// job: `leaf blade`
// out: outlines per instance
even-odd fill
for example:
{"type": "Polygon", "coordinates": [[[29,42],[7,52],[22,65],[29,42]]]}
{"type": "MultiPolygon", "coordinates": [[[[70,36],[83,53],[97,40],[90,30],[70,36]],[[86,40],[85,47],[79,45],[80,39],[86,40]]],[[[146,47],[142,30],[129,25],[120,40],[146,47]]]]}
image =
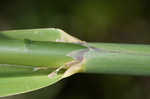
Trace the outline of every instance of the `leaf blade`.
{"type": "Polygon", "coordinates": [[[52,78],[50,78],[49,79],[48,74],[53,71],[50,69],[46,69],[35,71],[31,68],[18,68],[17,66],[14,70],[12,67],[6,67],[5,65],[5,68],[1,68],[0,71],[0,76],[1,74],[0,81],[0,97],[8,96],[22,93],[28,92],[42,88],[48,86],[57,82],[60,80],[61,80],[61,75],[62,77],[63,73],[60,73],[52,78]]]}

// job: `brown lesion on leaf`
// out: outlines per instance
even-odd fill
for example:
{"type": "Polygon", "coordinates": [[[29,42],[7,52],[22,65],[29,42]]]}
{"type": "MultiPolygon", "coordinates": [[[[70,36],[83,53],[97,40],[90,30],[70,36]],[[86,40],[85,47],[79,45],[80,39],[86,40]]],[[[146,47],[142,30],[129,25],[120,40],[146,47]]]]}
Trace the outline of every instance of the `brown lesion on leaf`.
{"type": "Polygon", "coordinates": [[[77,50],[72,52],[67,55],[68,56],[73,58],[73,61],[68,62],[62,66],[61,66],[58,68],[53,72],[48,75],[49,78],[52,78],[58,74],[62,69],[66,69],[67,70],[63,72],[63,74],[62,78],[64,78],[76,73],[77,73],[83,70],[83,66],[86,61],[85,54],[89,52],[90,50],[94,50],[99,52],[101,50],[99,49],[88,45],[88,43],[72,36],[59,29],[55,29],[61,32],[61,38],[56,40],[56,42],[60,42],[73,43],[81,45],[87,47],[86,49],[77,50]]]}
{"type": "Polygon", "coordinates": [[[61,66],[53,72],[48,75],[49,78],[51,78],[55,76],[59,73],[60,70],[65,69],[67,70],[63,72],[62,78],[65,78],[79,72],[83,71],[83,66],[86,61],[85,55],[91,50],[98,51],[100,51],[100,49],[90,46],[85,42],[75,42],[83,46],[84,46],[88,47],[85,49],[77,50],[72,52],[66,55],[73,58],[73,61],[68,62],[62,66],[61,66]]]}
{"type": "Polygon", "coordinates": [[[78,72],[82,71],[84,62],[85,62],[84,56],[86,52],[87,53],[89,51],[88,47],[87,49],[83,49],[75,51],[72,52],[67,55],[68,56],[73,58],[75,60],[68,62],[62,66],[61,66],[53,72],[48,75],[49,78],[51,78],[55,76],[59,73],[60,70],[65,69],[67,70],[65,71],[64,72],[64,73],[62,77],[63,78],[67,77],[78,72]]]}

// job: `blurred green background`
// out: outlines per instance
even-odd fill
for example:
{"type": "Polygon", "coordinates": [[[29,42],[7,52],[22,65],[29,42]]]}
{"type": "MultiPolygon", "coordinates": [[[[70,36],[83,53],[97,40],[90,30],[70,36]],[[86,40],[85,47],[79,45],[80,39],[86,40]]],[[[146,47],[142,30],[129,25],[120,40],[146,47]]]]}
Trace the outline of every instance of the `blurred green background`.
{"type": "MultiPolygon", "coordinates": [[[[102,42],[125,43],[131,43],[150,44],[150,4],[149,0],[0,0],[0,30],[17,29],[43,28],[58,28],[62,29],[71,34],[83,40],[91,42],[102,42]]],[[[119,75],[89,74],[77,74],[73,76],[63,80],[57,84],[29,93],[4,98],[0,98],[1,99],[48,99],[150,99],[150,84],[150,77],[136,76],[123,75],[119,75]]]]}

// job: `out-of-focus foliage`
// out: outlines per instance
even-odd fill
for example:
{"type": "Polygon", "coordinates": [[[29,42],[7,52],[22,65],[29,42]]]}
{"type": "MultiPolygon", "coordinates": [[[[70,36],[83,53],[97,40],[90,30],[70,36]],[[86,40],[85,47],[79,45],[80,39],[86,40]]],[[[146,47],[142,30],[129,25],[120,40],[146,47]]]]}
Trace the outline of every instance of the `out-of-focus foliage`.
{"type": "MultiPolygon", "coordinates": [[[[55,27],[63,29],[69,33],[78,37],[83,40],[91,41],[114,42],[119,43],[117,42],[126,43],[150,43],[150,15],[149,10],[150,12],[149,0],[89,0],[4,0],[0,2],[0,29],[2,30],[7,29],[28,28],[51,27],[55,27]]],[[[150,89],[149,87],[150,77],[140,77],[108,75],[81,75],[77,75],[72,78],[68,78],[68,82],[64,88],[56,98],[61,99],[77,99],[84,99],[82,98],[91,99],[121,99],[149,99],[150,97],[149,93],[150,89]],[[91,91],[86,89],[90,87],[91,91]]],[[[43,92],[44,89],[40,91],[43,92]]]]}
{"type": "Polygon", "coordinates": [[[74,33],[74,35],[79,37],[84,40],[92,41],[115,42],[123,42],[142,43],[146,43],[150,42],[149,37],[150,36],[149,29],[150,19],[149,21],[149,16],[148,12],[150,8],[148,4],[148,0],[108,0],[110,1],[102,0],[93,0],[95,1],[87,0],[54,0],[56,1],[48,0],[18,0],[14,1],[6,0],[5,1],[1,1],[0,6],[0,28],[2,29],[23,28],[28,28],[51,27],[57,27],[65,30],[69,33],[74,33]]]}

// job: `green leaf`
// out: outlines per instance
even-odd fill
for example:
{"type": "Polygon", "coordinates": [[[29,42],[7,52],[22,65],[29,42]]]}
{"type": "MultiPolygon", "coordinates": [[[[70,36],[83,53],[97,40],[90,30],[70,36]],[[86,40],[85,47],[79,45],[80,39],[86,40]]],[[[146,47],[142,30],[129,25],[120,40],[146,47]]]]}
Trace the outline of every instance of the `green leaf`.
{"type": "Polygon", "coordinates": [[[59,29],[50,28],[47,28],[43,29],[35,29],[15,30],[1,31],[0,34],[0,54],[1,52],[0,59],[0,97],[18,94],[28,92],[42,88],[50,85],[53,84],[62,79],[63,74],[64,76],[64,71],[59,72],[52,77],[48,77],[49,74],[55,71],[55,69],[63,65],[68,62],[73,60],[72,57],[69,57],[66,55],[75,50],[81,49],[86,47],[84,47],[76,44],[54,43],[57,41],[58,42],[81,42],[78,39],[71,36],[59,29]],[[35,42],[37,41],[43,41],[41,42],[35,42]],[[26,39],[28,40],[23,40],[26,39]],[[49,42],[52,41],[54,42],[49,42]]]}
{"type": "Polygon", "coordinates": [[[58,81],[64,77],[65,76],[63,76],[67,68],[62,69],[58,72],[54,72],[56,68],[60,68],[66,64],[74,60],[71,56],[67,56],[74,51],[85,49],[87,48],[85,47],[77,44],[65,43],[47,42],[43,41],[44,42],[38,41],[34,41],[13,40],[1,39],[0,42],[0,96],[4,96],[17,94],[32,91],[52,84],[58,81]],[[51,74],[51,76],[47,76],[51,74]]]}
{"type": "Polygon", "coordinates": [[[3,38],[10,39],[14,39],[21,40],[28,39],[34,41],[46,41],[61,42],[80,42],[80,40],[72,36],[71,36],[63,31],[59,29],[53,28],[42,28],[40,29],[27,29],[17,30],[13,30],[1,31],[0,34],[0,38],[3,39],[3,38]]]}
{"type": "Polygon", "coordinates": [[[13,68],[10,66],[2,66],[1,64],[0,69],[1,67],[0,72],[0,97],[12,95],[23,93],[39,89],[50,85],[55,83],[60,80],[63,73],[60,73],[52,78],[49,78],[48,75],[51,71],[52,73],[52,69],[49,69],[34,71],[33,68],[29,67],[18,67],[13,66],[13,68]]]}

